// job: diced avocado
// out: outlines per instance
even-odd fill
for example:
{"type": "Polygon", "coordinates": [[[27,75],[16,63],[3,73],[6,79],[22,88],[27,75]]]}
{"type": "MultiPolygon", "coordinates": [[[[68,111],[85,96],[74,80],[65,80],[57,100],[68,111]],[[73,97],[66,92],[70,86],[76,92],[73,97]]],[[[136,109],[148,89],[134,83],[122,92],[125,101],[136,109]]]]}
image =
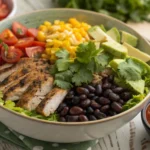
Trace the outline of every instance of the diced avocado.
{"type": "Polygon", "coordinates": [[[93,26],[95,27],[91,27],[88,31],[89,34],[94,40],[102,42],[104,41],[113,40],[98,26],[93,26]]]}
{"type": "Polygon", "coordinates": [[[114,41],[109,41],[107,42],[103,42],[102,44],[102,48],[104,48],[104,50],[108,52],[117,57],[121,58],[125,58],[126,57],[128,52],[127,48],[120,44],[114,41]]]}
{"type": "Polygon", "coordinates": [[[137,46],[138,38],[131,34],[124,31],[121,31],[121,42],[124,43],[125,42],[133,46],[134,47],[136,47],[137,46]]]}
{"type": "Polygon", "coordinates": [[[107,31],[104,26],[105,25],[101,24],[100,27],[104,32],[108,32],[107,31]]]}
{"type": "Polygon", "coordinates": [[[145,62],[146,62],[150,61],[150,55],[147,54],[143,52],[136,48],[135,48],[127,43],[125,41],[123,44],[128,50],[128,55],[131,56],[135,57],[145,62]]]}
{"type": "Polygon", "coordinates": [[[108,35],[114,40],[119,43],[120,43],[121,37],[120,39],[120,34],[117,28],[113,27],[115,28],[112,28],[106,32],[107,34],[108,35]]]}
{"type": "Polygon", "coordinates": [[[130,89],[131,87],[132,89],[133,90],[137,93],[143,94],[144,93],[145,81],[144,80],[140,80],[132,81],[127,80],[126,82],[130,89]]]}
{"type": "Polygon", "coordinates": [[[115,81],[116,84],[125,88],[129,89],[135,93],[138,94],[136,93],[140,94],[138,93],[143,94],[144,93],[145,81],[143,80],[130,81],[128,80],[125,81],[115,77],[114,81],[115,81]]]}
{"type": "Polygon", "coordinates": [[[100,42],[96,42],[98,41],[94,42],[94,43],[96,47],[96,49],[99,49],[100,47],[100,42]]]}
{"type": "Polygon", "coordinates": [[[112,59],[114,60],[110,61],[109,65],[115,70],[117,70],[119,64],[123,62],[125,62],[125,60],[123,59],[112,59]]]}

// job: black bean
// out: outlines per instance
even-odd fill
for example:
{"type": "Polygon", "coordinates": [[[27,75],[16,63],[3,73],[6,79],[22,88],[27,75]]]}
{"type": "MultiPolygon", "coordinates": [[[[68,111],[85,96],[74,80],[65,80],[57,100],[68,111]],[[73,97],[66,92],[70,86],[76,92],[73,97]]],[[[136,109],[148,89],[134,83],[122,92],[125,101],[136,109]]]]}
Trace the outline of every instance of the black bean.
{"type": "Polygon", "coordinates": [[[109,89],[111,87],[111,83],[107,82],[106,82],[102,85],[103,89],[109,89]]]}
{"type": "Polygon", "coordinates": [[[65,103],[61,103],[58,108],[57,111],[57,112],[61,112],[66,105],[65,103]]]}
{"type": "Polygon", "coordinates": [[[110,103],[111,101],[107,98],[103,97],[99,97],[101,98],[97,99],[97,102],[102,105],[105,105],[110,103]]]}
{"type": "Polygon", "coordinates": [[[114,102],[111,104],[111,108],[118,113],[120,113],[122,110],[122,106],[120,105],[118,104],[120,103],[114,102]]]}
{"type": "Polygon", "coordinates": [[[87,85],[88,90],[92,93],[94,93],[96,91],[94,87],[90,85],[87,85]]]}
{"type": "Polygon", "coordinates": [[[108,114],[111,116],[113,116],[117,114],[114,110],[108,110],[108,114]]]}
{"type": "Polygon", "coordinates": [[[60,117],[59,120],[61,122],[66,122],[66,121],[65,117],[60,117]]]}
{"type": "Polygon", "coordinates": [[[82,101],[81,101],[80,105],[82,108],[86,108],[87,107],[91,104],[91,100],[87,99],[86,99],[82,101]]]}
{"type": "Polygon", "coordinates": [[[132,94],[129,92],[123,92],[120,97],[124,100],[127,101],[132,98],[132,94]]]}
{"type": "Polygon", "coordinates": [[[88,95],[89,94],[89,90],[85,88],[81,87],[77,87],[76,91],[77,91],[78,94],[83,94],[88,95]]]}
{"type": "Polygon", "coordinates": [[[106,112],[109,110],[110,106],[109,105],[105,105],[100,108],[101,112],[105,113],[106,112]]]}
{"type": "Polygon", "coordinates": [[[76,96],[72,99],[72,104],[75,105],[76,105],[80,102],[80,98],[76,96]]]}
{"type": "Polygon", "coordinates": [[[68,122],[77,122],[79,118],[79,116],[73,116],[67,115],[69,116],[66,116],[68,122]]]}
{"type": "Polygon", "coordinates": [[[109,99],[113,101],[118,101],[120,99],[119,95],[116,94],[112,92],[109,94],[109,99]]]}
{"type": "Polygon", "coordinates": [[[112,76],[111,74],[109,77],[108,75],[108,80],[109,82],[113,82],[114,78],[113,74],[112,76]]]}
{"type": "Polygon", "coordinates": [[[121,98],[118,102],[122,105],[126,104],[125,103],[121,98]]]}
{"type": "Polygon", "coordinates": [[[96,102],[97,101],[92,100],[90,106],[95,109],[98,108],[100,108],[102,106],[96,102]]]}
{"type": "Polygon", "coordinates": [[[108,97],[111,92],[112,94],[112,90],[110,89],[106,89],[103,94],[105,97],[108,97]]]}
{"type": "Polygon", "coordinates": [[[69,95],[74,95],[74,91],[72,90],[70,90],[68,94],[69,95]]]}
{"type": "Polygon", "coordinates": [[[64,107],[62,111],[60,112],[60,116],[64,116],[67,115],[67,114],[69,110],[69,108],[68,107],[64,107]]]}
{"type": "Polygon", "coordinates": [[[96,118],[101,119],[106,118],[106,114],[103,113],[99,111],[95,111],[94,113],[96,117],[96,118]]]}
{"type": "Polygon", "coordinates": [[[78,115],[83,113],[83,109],[77,106],[73,106],[70,110],[71,111],[69,111],[71,115],[78,115]]]}
{"type": "Polygon", "coordinates": [[[89,117],[88,117],[90,121],[93,121],[98,119],[93,115],[89,115],[89,117]]]}
{"type": "Polygon", "coordinates": [[[96,84],[96,94],[99,95],[102,93],[102,87],[99,83],[97,86],[96,84]]]}
{"type": "Polygon", "coordinates": [[[116,93],[119,94],[123,92],[125,90],[121,87],[117,87],[112,90],[115,94],[116,93]]]}
{"type": "Polygon", "coordinates": [[[83,100],[87,98],[88,97],[84,94],[83,94],[79,96],[81,101],[82,100],[83,100]]]}
{"type": "Polygon", "coordinates": [[[84,115],[79,115],[79,121],[88,121],[88,118],[84,115]]]}
{"type": "Polygon", "coordinates": [[[73,95],[69,95],[71,94],[67,95],[65,99],[69,100],[68,99],[70,100],[71,99],[75,96],[73,95]]]}
{"type": "Polygon", "coordinates": [[[97,96],[95,96],[90,99],[95,100],[96,100],[100,97],[97,96]]]}
{"type": "Polygon", "coordinates": [[[92,107],[89,107],[86,109],[88,114],[92,114],[94,111],[92,107]]]}
{"type": "Polygon", "coordinates": [[[95,95],[94,93],[91,93],[87,96],[92,99],[95,95]]]}
{"type": "Polygon", "coordinates": [[[117,87],[117,86],[113,84],[112,86],[111,84],[111,89],[113,89],[117,87]]]}

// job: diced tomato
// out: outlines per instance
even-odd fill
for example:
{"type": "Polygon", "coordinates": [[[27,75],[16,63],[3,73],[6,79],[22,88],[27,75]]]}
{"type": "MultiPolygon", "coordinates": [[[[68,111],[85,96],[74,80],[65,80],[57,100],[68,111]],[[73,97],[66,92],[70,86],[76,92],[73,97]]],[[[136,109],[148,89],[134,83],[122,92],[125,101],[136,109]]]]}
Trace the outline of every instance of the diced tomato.
{"type": "Polygon", "coordinates": [[[6,29],[1,33],[0,34],[0,39],[5,43],[9,45],[13,45],[17,43],[18,41],[17,37],[13,34],[11,30],[7,29],[6,29]]]}
{"type": "Polygon", "coordinates": [[[22,50],[26,48],[27,47],[33,46],[32,45],[32,44],[34,40],[34,38],[32,37],[26,37],[28,38],[23,38],[18,40],[18,41],[15,45],[15,47],[20,48],[22,50]]]}
{"type": "Polygon", "coordinates": [[[38,33],[38,30],[35,28],[29,28],[27,31],[27,36],[36,38],[38,33]]]}
{"type": "Polygon", "coordinates": [[[27,28],[25,26],[18,22],[13,22],[12,26],[12,30],[17,37],[26,37],[27,33],[27,28]]]}
{"type": "Polygon", "coordinates": [[[35,46],[33,47],[29,47],[25,49],[26,53],[28,57],[39,58],[44,50],[44,48],[40,46],[35,46]]]}
{"type": "Polygon", "coordinates": [[[32,43],[33,46],[38,46],[45,47],[46,43],[44,42],[37,41],[33,41],[33,45],[32,43]]]}
{"type": "Polygon", "coordinates": [[[8,46],[8,49],[6,49],[3,47],[2,46],[1,52],[1,56],[4,61],[8,63],[15,63],[19,61],[21,56],[20,50],[16,48],[9,48],[8,46]]]}
{"type": "Polygon", "coordinates": [[[2,19],[6,17],[7,17],[8,13],[9,15],[9,10],[6,4],[1,4],[0,7],[0,19],[2,19]]]}
{"type": "Polygon", "coordinates": [[[20,57],[26,56],[25,55],[25,53],[21,50],[20,49],[15,47],[16,46],[11,46],[10,45],[9,50],[17,49],[19,51],[20,55],[20,57]]]}
{"type": "Polygon", "coordinates": [[[2,0],[0,0],[0,7],[2,4],[2,0]]]}

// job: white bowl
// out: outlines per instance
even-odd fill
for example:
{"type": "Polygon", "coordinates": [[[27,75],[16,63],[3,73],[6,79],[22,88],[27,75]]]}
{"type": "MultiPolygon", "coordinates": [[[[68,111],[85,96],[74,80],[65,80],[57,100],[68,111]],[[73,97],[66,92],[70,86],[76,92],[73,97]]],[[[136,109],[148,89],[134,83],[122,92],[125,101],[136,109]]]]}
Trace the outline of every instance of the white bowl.
{"type": "Polygon", "coordinates": [[[9,7],[10,12],[8,16],[5,18],[9,18],[15,15],[17,8],[16,0],[2,0],[6,5],[7,3],[8,9],[9,7]]]}
{"type": "MultiPolygon", "coordinates": [[[[142,109],[150,97],[149,93],[141,102],[132,108],[115,116],[101,120],[85,122],[66,123],[64,122],[52,122],[24,116],[20,114],[13,111],[7,109],[0,105],[0,121],[9,127],[20,133],[30,137],[45,141],[58,142],[62,143],[77,142],[91,140],[98,138],[103,137],[112,132],[116,130],[127,123],[135,117],[142,109]]],[[[136,36],[139,40],[138,44],[138,48],[139,48],[146,52],[150,54],[150,46],[148,42],[140,35],[135,31],[129,27],[125,24],[111,17],[102,14],[89,11],[72,9],[48,9],[46,10],[38,11],[19,16],[4,20],[0,24],[0,31],[4,30],[5,28],[9,28],[14,21],[18,21],[22,23],[28,27],[36,27],[43,23],[46,20],[53,21],[57,19],[63,20],[67,20],[72,17],[74,17],[81,21],[84,21],[90,24],[95,25],[104,24],[107,28],[116,27],[121,30],[126,31],[136,36]]]]}

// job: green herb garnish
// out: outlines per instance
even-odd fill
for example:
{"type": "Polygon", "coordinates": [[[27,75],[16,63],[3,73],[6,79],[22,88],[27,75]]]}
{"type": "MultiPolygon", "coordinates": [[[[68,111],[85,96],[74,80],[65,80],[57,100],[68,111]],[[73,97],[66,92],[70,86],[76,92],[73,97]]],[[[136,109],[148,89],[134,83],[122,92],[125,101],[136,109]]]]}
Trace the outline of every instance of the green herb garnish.
{"type": "Polygon", "coordinates": [[[17,28],[17,32],[20,36],[21,34],[22,36],[23,32],[21,28],[17,28]]]}

